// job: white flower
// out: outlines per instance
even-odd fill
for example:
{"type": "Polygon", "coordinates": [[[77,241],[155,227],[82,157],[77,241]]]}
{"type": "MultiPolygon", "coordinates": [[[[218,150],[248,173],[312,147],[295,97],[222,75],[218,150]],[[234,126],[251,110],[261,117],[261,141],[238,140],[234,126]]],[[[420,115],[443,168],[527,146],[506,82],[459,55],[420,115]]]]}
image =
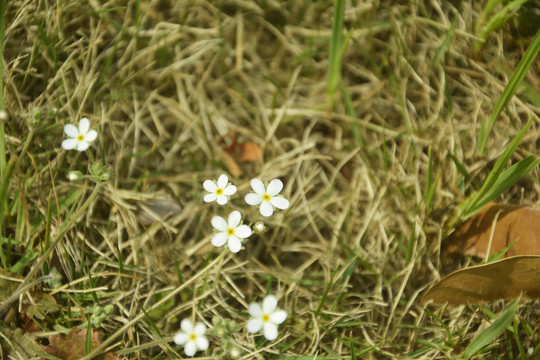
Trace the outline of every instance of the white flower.
{"type": "Polygon", "coordinates": [[[79,151],[84,151],[89,147],[89,143],[94,141],[97,137],[98,133],[94,130],[89,131],[90,127],[90,121],[85,117],[80,120],[78,128],[71,124],[66,124],[64,127],[64,131],[70,138],[63,141],[62,143],[62,147],[67,150],[75,149],[75,148],[79,151]]]}
{"type": "Polygon", "coordinates": [[[245,201],[251,205],[260,205],[260,212],[262,216],[268,217],[272,215],[275,207],[283,210],[289,208],[289,201],[281,196],[276,196],[283,189],[283,183],[278,179],[272,180],[266,188],[260,179],[252,179],[250,183],[252,188],[256,192],[245,195],[245,201]]]}
{"type": "Polygon", "coordinates": [[[185,345],[184,350],[186,355],[192,357],[198,350],[203,351],[209,347],[209,343],[206,337],[204,336],[206,332],[206,326],[202,323],[198,323],[194,326],[192,322],[188,319],[181,320],[181,331],[174,336],[174,342],[179,345],[185,345]]]}
{"type": "Polygon", "coordinates": [[[204,196],[204,201],[207,202],[217,201],[218,205],[223,205],[227,203],[229,195],[230,196],[237,192],[237,187],[231,184],[228,184],[228,177],[223,174],[218,178],[217,182],[210,180],[205,180],[203,184],[204,189],[210,193],[204,196]]]}
{"type": "Polygon", "coordinates": [[[247,225],[239,225],[241,221],[241,215],[239,211],[234,211],[229,214],[228,221],[219,216],[213,217],[211,221],[212,225],[218,232],[212,237],[212,244],[217,247],[223,246],[227,241],[229,249],[234,253],[240,252],[241,246],[241,240],[250,236],[252,232],[250,227],[247,225]]]}
{"type": "Polygon", "coordinates": [[[267,340],[272,341],[276,339],[278,334],[277,326],[285,321],[287,317],[287,312],[277,308],[277,301],[276,297],[272,295],[268,295],[263,299],[262,306],[257,303],[252,303],[249,305],[248,312],[252,317],[247,324],[247,330],[252,333],[259,332],[262,328],[264,336],[267,340]]]}

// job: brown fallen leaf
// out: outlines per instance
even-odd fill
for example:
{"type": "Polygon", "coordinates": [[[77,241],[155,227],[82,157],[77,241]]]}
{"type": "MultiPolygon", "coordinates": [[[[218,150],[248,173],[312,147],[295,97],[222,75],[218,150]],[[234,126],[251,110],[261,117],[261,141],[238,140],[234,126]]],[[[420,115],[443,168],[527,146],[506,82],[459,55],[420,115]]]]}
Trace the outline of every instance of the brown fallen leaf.
{"type": "MultiPolygon", "coordinates": [[[[77,328],[72,328],[69,335],[59,334],[49,336],[49,341],[50,345],[45,347],[46,352],[62,359],[71,360],[76,360],[82,358],[85,353],[86,337],[87,329],[78,330],[77,328]]],[[[91,329],[91,338],[90,340],[92,348],[99,346],[102,341],[101,333],[91,329]]],[[[95,358],[101,360],[115,360],[119,359],[117,356],[110,352],[101,355],[95,358]]]]}
{"type": "Polygon", "coordinates": [[[422,299],[423,304],[431,300],[437,304],[447,303],[452,305],[469,304],[476,304],[501,299],[510,299],[515,298],[523,294],[526,298],[535,299],[540,298],[540,256],[533,255],[529,256],[516,256],[481,265],[474,266],[458,270],[448,275],[435,284],[425,293],[422,299]]]}
{"type": "Polygon", "coordinates": [[[460,225],[456,229],[448,238],[445,243],[444,253],[456,253],[467,256],[475,256],[484,258],[504,249],[515,241],[517,242],[502,257],[508,257],[518,255],[540,255],[540,208],[515,205],[490,203],[478,213],[460,225]],[[492,232],[494,237],[491,242],[492,232]]]}
{"type": "Polygon", "coordinates": [[[263,148],[260,146],[254,143],[250,142],[240,143],[240,152],[239,157],[240,161],[245,162],[253,162],[257,161],[262,158],[263,154],[263,148]]]}

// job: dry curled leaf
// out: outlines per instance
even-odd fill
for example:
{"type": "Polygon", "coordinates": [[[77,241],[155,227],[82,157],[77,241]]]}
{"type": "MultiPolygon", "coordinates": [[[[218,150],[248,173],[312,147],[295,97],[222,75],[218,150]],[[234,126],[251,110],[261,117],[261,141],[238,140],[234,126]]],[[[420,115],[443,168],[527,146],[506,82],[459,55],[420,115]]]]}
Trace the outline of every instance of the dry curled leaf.
{"type": "Polygon", "coordinates": [[[435,303],[440,304],[448,303],[453,305],[466,304],[474,304],[501,299],[511,299],[522,295],[527,298],[534,299],[540,298],[540,256],[533,255],[529,256],[516,256],[489,263],[458,270],[446,276],[429,289],[422,298],[422,304],[431,300],[435,303]]]}
{"type": "MultiPolygon", "coordinates": [[[[71,332],[67,335],[62,334],[52,335],[49,338],[50,345],[44,348],[50,354],[65,360],[76,360],[82,358],[85,354],[86,337],[87,329],[78,330],[77,328],[72,328],[71,332]]],[[[100,345],[102,341],[101,339],[101,335],[98,331],[91,330],[91,347],[94,348],[100,345]]],[[[111,353],[106,353],[97,357],[96,359],[107,360],[115,360],[119,358],[111,353]]]]}
{"type": "Polygon", "coordinates": [[[498,252],[515,242],[504,255],[504,257],[519,255],[540,255],[540,208],[515,205],[490,203],[478,213],[457,227],[455,231],[447,238],[445,253],[456,253],[468,256],[475,256],[483,258],[498,252]]]}

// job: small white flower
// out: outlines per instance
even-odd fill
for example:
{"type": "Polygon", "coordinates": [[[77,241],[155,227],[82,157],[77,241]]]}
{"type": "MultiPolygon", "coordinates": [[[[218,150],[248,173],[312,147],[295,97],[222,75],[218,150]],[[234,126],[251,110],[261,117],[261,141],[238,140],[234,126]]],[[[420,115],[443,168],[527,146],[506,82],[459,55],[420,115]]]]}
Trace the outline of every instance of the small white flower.
{"type": "Polygon", "coordinates": [[[224,174],[219,177],[217,181],[207,180],[204,181],[203,184],[204,189],[210,193],[204,196],[204,201],[207,202],[217,201],[218,205],[223,205],[227,203],[229,195],[230,196],[237,192],[237,187],[231,184],[228,184],[228,177],[224,174]]]}
{"type": "Polygon", "coordinates": [[[258,303],[251,303],[249,306],[248,311],[252,318],[247,323],[247,330],[252,333],[256,333],[263,329],[263,334],[267,340],[272,341],[276,339],[278,334],[277,326],[285,321],[287,317],[287,312],[277,308],[277,301],[276,297],[272,295],[268,295],[263,299],[262,306],[258,303]]]}
{"type": "Polygon", "coordinates": [[[67,150],[75,149],[75,148],[79,151],[83,151],[87,149],[90,143],[94,141],[97,137],[98,133],[94,130],[90,130],[90,121],[85,117],[80,120],[78,128],[74,125],[70,124],[66,124],[64,127],[64,131],[70,138],[63,141],[62,143],[62,147],[67,150]]]}
{"type": "Polygon", "coordinates": [[[198,323],[194,325],[189,319],[185,319],[181,321],[181,331],[174,336],[174,342],[179,345],[185,345],[184,350],[186,355],[191,357],[195,355],[198,350],[202,351],[206,350],[209,346],[209,342],[205,336],[206,330],[206,326],[202,323],[198,323]]]}
{"type": "Polygon", "coordinates": [[[245,195],[245,200],[248,204],[257,206],[260,205],[260,212],[262,216],[268,217],[272,215],[275,207],[283,210],[289,208],[289,201],[281,196],[277,196],[283,187],[283,183],[278,179],[272,180],[266,188],[260,179],[252,179],[250,183],[252,188],[256,192],[245,195]]]}
{"type": "Polygon", "coordinates": [[[234,253],[240,252],[241,246],[241,240],[250,236],[252,232],[250,227],[247,225],[239,225],[241,221],[241,215],[239,211],[234,211],[229,214],[228,221],[219,216],[213,217],[211,221],[212,225],[218,232],[212,237],[212,244],[217,247],[223,246],[227,242],[230,250],[234,253]]]}

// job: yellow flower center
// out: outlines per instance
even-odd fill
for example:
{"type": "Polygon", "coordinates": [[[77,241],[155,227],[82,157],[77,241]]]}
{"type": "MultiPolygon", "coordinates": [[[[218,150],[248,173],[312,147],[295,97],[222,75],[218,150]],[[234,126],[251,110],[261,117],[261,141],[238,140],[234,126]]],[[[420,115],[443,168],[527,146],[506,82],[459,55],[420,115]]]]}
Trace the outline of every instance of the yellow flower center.
{"type": "Polygon", "coordinates": [[[84,141],[85,137],[83,134],[79,134],[77,137],[77,141],[81,142],[84,141]]]}
{"type": "Polygon", "coordinates": [[[223,194],[224,192],[225,191],[221,188],[217,188],[215,192],[215,194],[219,196],[223,194]]]}
{"type": "Polygon", "coordinates": [[[189,338],[191,341],[195,341],[197,339],[197,335],[194,333],[190,333],[189,336],[189,338]]]}
{"type": "Polygon", "coordinates": [[[262,319],[263,322],[266,323],[270,321],[270,315],[268,314],[263,314],[261,319],[262,319]]]}
{"type": "Polygon", "coordinates": [[[271,200],[271,196],[268,194],[266,193],[262,195],[263,202],[264,201],[266,201],[267,202],[271,200]]]}
{"type": "Polygon", "coordinates": [[[229,228],[226,230],[226,234],[229,236],[231,236],[235,234],[235,229],[233,228],[229,228]]]}

